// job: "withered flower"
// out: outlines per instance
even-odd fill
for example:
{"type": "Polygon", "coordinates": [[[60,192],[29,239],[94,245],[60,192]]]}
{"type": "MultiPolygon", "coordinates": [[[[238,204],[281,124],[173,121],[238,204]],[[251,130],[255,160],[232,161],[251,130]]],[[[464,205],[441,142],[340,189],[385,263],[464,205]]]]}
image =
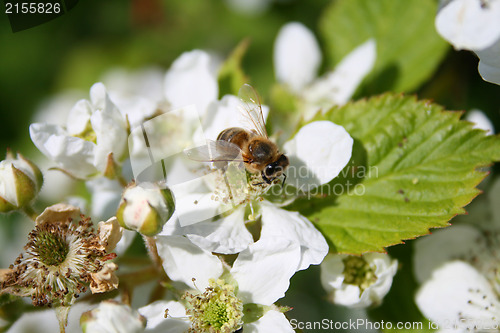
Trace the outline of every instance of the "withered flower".
{"type": "Polygon", "coordinates": [[[100,223],[98,232],[94,230],[91,220],[80,214],[79,208],[64,204],[57,204],[46,209],[36,220],[36,225],[29,235],[28,244],[24,247],[25,252],[20,255],[7,273],[2,276],[1,293],[5,292],[20,296],[30,296],[34,305],[39,306],[59,306],[66,307],[71,305],[77,297],[89,287],[93,293],[109,291],[118,287],[118,281],[114,273],[117,268],[116,264],[107,261],[117,256],[113,253],[109,253],[111,244],[115,245],[122,231],[115,218],[100,223]]]}

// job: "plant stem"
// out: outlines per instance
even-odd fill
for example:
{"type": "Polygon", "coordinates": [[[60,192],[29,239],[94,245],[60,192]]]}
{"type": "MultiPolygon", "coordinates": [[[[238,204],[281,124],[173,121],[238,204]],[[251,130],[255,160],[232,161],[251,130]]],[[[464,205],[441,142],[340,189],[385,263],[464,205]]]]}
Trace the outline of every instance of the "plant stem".
{"type": "Polygon", "coordinates": [[[170,280],[166,273],[165,272],[162,265],[162,260],[160,256],[158,254],[155,238],[143,235],[143,236],[148,253],[160,276],[162,281],[169,282],[170,280]]]}
{"type": "Polygon", "coordinates": [[[22,211],[31,219],[32,219],[34,222],[39,214],[34,210],[32,206],[28,205],[27,205],[25,206],[24,206],[22,211]]]}

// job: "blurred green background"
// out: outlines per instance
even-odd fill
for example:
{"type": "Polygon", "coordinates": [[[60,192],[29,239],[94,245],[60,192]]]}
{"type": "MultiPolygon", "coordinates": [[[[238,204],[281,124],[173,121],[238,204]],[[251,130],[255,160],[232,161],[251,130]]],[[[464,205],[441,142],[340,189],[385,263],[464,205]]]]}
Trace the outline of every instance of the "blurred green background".
{"type": "Polygon", "coordinates": [[[45,24],[12,34],[7,15],[1,14],[0,29],[0,100],[2,120],[0,124],[0,151],[5,151],[6,147],[25,150],[29,144],[28,127],[31,115],[42,100],[60,91],[76,88],[88,93],[90,86],[97,81],[106,70],[115,67],[138,68],[147,65],[159,65],[167,70],[173,60],[183,52],[197,48],[214,51],[226,57],[236,45],[245,38],[250,38],[251,43],[244,61],[245,70],[251,75],[254,84],[264,88],[269,86],[273,80],[272,57],[272,45],[279,28],[289,20],[300,20],[313,30],[321,10],[328,2],[316,0],[306,2],[288,1],[281,3],[270,3],[268,9],[259,14],[246,14],[235,11],[223,1],[137,0],[131,1],[113,0],[105,1],[88,0],[80,2],[68,13],[45,24]]]}

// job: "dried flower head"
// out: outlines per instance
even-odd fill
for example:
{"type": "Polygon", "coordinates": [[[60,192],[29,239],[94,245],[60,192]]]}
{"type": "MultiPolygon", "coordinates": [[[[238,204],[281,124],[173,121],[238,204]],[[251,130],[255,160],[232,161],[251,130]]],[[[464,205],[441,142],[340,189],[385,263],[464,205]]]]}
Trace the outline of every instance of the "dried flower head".
{"type": "Polygon", "coordinates": [[[2,291],[21,296],[30,296],[35,306],[70,306],[81,292],[85,292],[90,285],[92,292],[104,292],[117,287],[117,280],[113,273],[117,265],[110,266],[106,261],[115,257],[115,254],[105,252],[109,240],[98,237],[101,233],[95,232],[91,220],[79,214],[79,209],[68,205],[58,204],[48,208],[40,215],[34,230],[30,232],[28,241],[24,251],[10,267],[10,271],[4,276],[1,283],[2,291]],[[105,274],[98,273],[105,269],[105,274]]]}

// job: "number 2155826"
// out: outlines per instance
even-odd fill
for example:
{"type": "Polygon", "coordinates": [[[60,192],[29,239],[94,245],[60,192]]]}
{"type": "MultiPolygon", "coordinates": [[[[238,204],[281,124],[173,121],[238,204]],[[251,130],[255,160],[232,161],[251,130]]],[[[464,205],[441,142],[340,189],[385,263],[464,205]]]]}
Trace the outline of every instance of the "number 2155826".
{"type": "Polygon", "coordinates": [[[61,4],[56,2],[57,3],[53,3],[47,2],[48,3],[38,2],[33,2],[13,3],[7,2],[5,5],[5,13],[8,14],[57,14],[61,12],[61,4]]]}

